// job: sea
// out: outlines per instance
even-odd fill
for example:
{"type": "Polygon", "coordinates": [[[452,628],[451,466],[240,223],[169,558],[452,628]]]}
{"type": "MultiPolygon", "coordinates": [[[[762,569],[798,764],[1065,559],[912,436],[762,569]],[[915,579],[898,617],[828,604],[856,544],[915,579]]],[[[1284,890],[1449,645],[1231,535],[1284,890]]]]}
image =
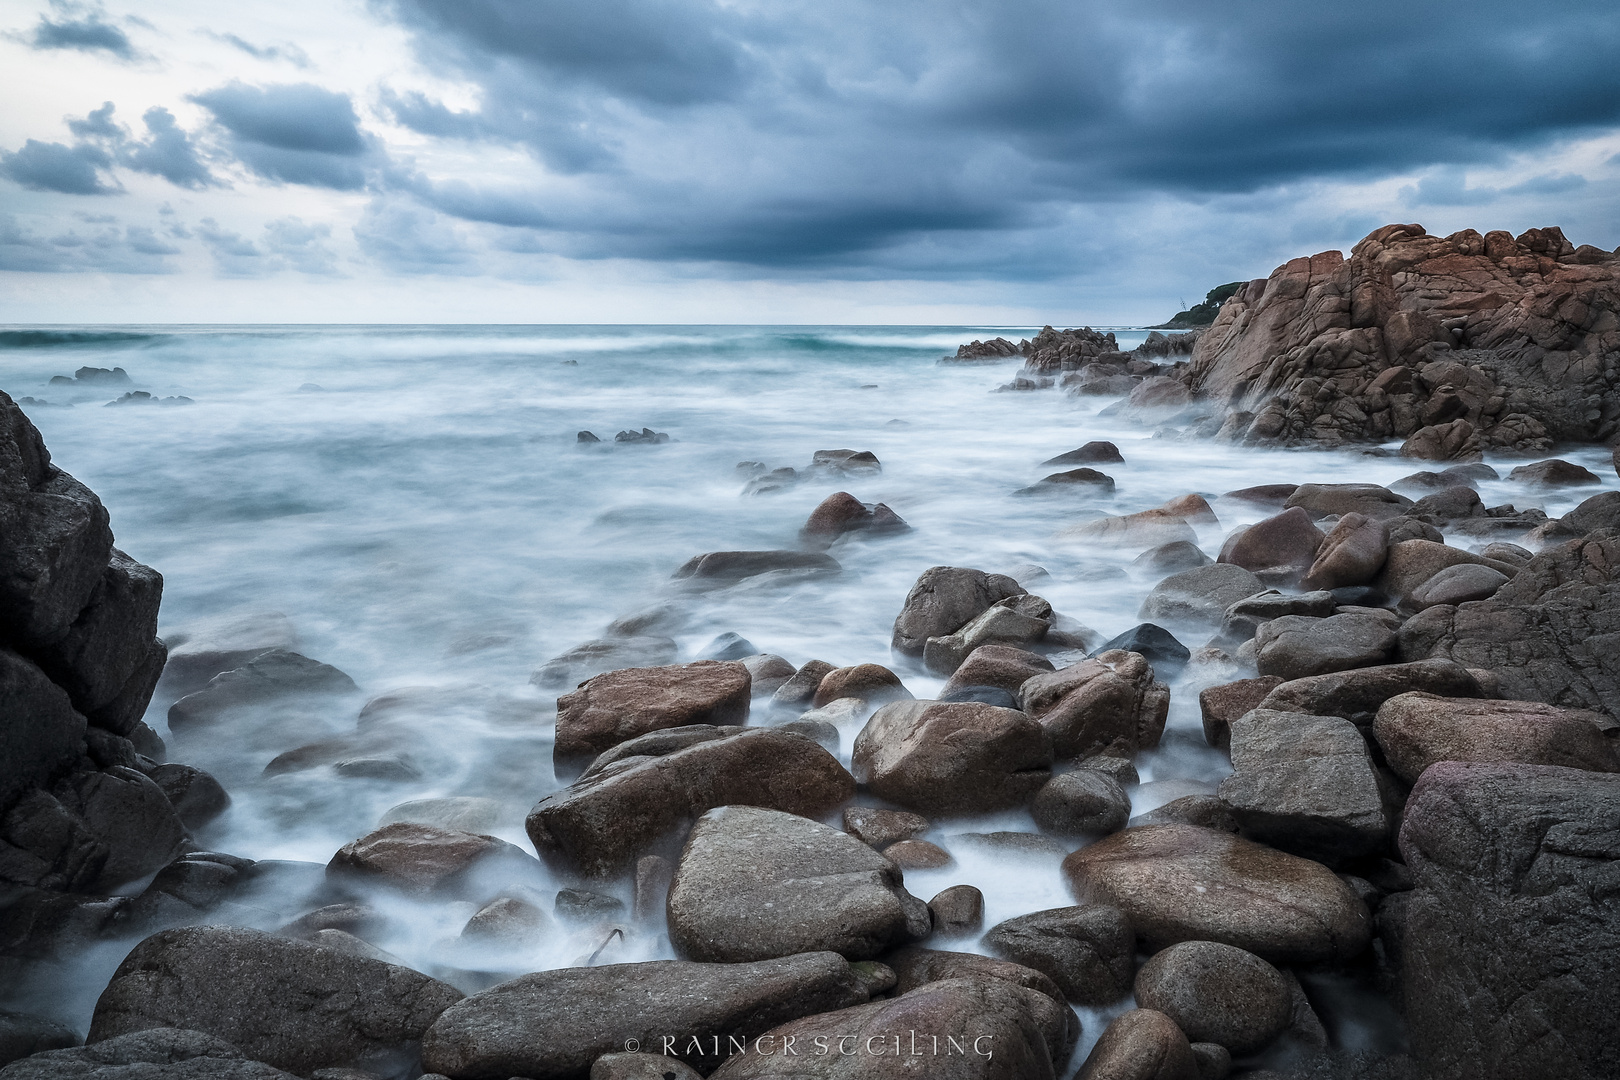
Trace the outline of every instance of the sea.
{"type": "MultiPolygon", "coordinates": [[[[1035,563],[1050,574],[1029,587],[1104,640],[1131,627],[1155,578],[1132,565],[1139,549],[1079,544],[1062,531],[1091,517],[1147,509],[1190,491],[1205,494],[1221,520],[1198,529],[1201,546],[1214,555],[1225,534],[1268,513],[1220,494],[1263,483],[1392,482],[1416,469],[1398,457],[1219,445],[1134,422],[1106,398],[1005,390],[1019,363],[941,363],[969,339],[1032,337],[1039,327],[895,326],[154,326],[0,327],[0,388],[24,403],[57,464],[94,489],[109,509],[118,547],[165,576],[159,634],[180,640],[212,621],[243,617],[284,618],[303,654],[347,672],[360,691],[320,706],[171,731],[161,689],[146,717],[176,760],[210,770],[230,791],[232,807],[197,837],[200,846],[253,859],[323,864],[401,802],[454,795],[495,799],[503,809],[495,834],[529,851],[522,816],[562,782],[551,767],[551,734],[558,692],[530,681],[545,661],[601,635],[611,621],[667,605],[682,660],[699,659],[727,632],[794,663],[890,664],[917,698],[933,697],[943,682],[888,648],[893,621],[917,576],[939,564],[1002,572],[1035,563]],[[912,527],[901,535],[837,542],[837,576],[774,574],[698,593],[671,576],[700,552],[794,548],[809,511],[838,489],[890,507],[912,527]],[[268,763],[293,749],[353,735],[363,702],[410,689],[393,773],[345,775],[329,764],[266,773],[268,763]],[[1117,482],[1111,496],[1017,494],[1057,468],[1041,463],[1091,440],[1113,440],[1125,462],[1099,467],[1117,482]],[[767,494],[744,493],[759,468],[807,470],[817,450],[872,451],[882,471],[838,477],[817,473],[767,494]],[[129,385],[55,381],[84,367],[125,370],[129,385]],[[668,441],[616,442],[615,435],[648,428],[668,441]]],[[[471,907],[378,896],[389,926],[373,943],[409,964],[473,990],[513,971],[673,957],[666,935],[633,927],[599,942],[601,927],[559,928],[541,947],[480,965],[454,952],[471,907]]],[[[1173,676],[1170,722],[1161,748],[1138,756],[1133,814],[1215,786],[1231,766],[1202,740],[1197,689],[1245,673],[1197,664],[1173,676]]],[[[950,867],[906,872],[906,887],[924,899],[952,884],[976,884],[986,895],[986,923],[1071,903],[1054,859],[959,847],[950,867]]],[[[133,941],[119,940],[75,958],[46,979],[11,990],[0,1006],[43,1008],[84,1032],[99,988],[133,941]]],[[[1347,1047],[1388,1051],[1400,1042],[1387,1002],[1325,975],[1306,985],[1334,1040],[1347,1047]]],[[[1505,480],[1482,485],[1484,501],[1564,512],[1595,489],[1534,495],[1505,480]]],[[[963,831],[1036,831],[1026,812],[941,823],[932,840],[963,831]]],[[[247,904],[232,917],[271,929],[294,901],[282,895],[247,904]]],[[[1126,1002],[1080,1012],[1085,1032],[1069,1073],[1126,1002]]],[[[1616,484],[1606,453],[1588,449],[1565,455],[1616,484]]],[[[1146,338],[1144,328],[1112,328],[1123,350],[1146,338]]],[[[857,717],[840,732],[844,763],[861,722],[857,717]]],[[[1210,630],[1176,628],[1195,650],[1210,630]]],[[[949,947],[984,952],[974,938],[949,947]]]]}

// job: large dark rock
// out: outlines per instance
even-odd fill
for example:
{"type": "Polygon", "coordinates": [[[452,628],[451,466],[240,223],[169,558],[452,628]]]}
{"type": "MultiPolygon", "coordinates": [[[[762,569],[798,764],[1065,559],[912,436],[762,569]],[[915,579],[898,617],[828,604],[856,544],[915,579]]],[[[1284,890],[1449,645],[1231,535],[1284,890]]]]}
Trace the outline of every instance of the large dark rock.
{"type": "Polygon", "coordinates": [[[1060,759],[1086,756],[1110,749],[1127,757],[1158,746],[1168,714],[1170,695],[1168,687],[1156,680],[1154,669],[1142,654],[1115,649],[1053,672],[1038,674],[1021,685],[1018,698],[1025,712],[1036,719],[1051,737],[1054,754],[1060,759]]]}
{"type": "Polygon", "coordinates": [[[1344,514],[1327,534],[1301,583],[1301,588],[1331,590],[1343,587],[1367,585],[1376,579],[1386,560],[1389,546],[1389,527],[1385,520],[1354,512],[1344,514]]]}
{"type": "Polygon", "coordinates": [[[116,765],[103,771],[76,773],[58,784],[53,790],[61,804],[75,815],[89,833],[109,852],[93,885],[104,892],[142,877],[164,866],[177,854],[186,838],[185,826],[159,785],[136,769],[116,765]]]}
{"type": "Polygon", "coordinates": [[[1301,678],[1276,684],[1253,707],[1289,712],[1342,717],[1364,728],[1370,726],[1377,711],[1390,698],[1413,691],[1422,691],[1446,697],[1486,697],[1486,693],[1474,674],[1453,660],[1436,659],[1409,663],[1380,665],[1301,678]]]}
{"type": "Polygon", "coordinates": [[[269,703],[291,698],[321,697],[357,693],[358,689],[350,677],[336,668],[287,650],[274,650],[258,655],[241,667],[216,675],[204,688],[179,699],[169,708],[168,721],[175,728],[216,721],[233,709],[269,703]]]}
{"type": "Polygon", "coordinates": [[[0,1011],[0,1069],[18,1059],[44,1052],[77,1047],[81,1041],[77,1033],[57,1022],[30,1014],[0,1011]]]}
{"type": "MultiPolygon", "coordinates": [[[[108,514],[94,493],[69,475],[46,464],[42,480],[30,484],[26,477],[9,471],[0,484],[0,608],[8,612],[4,635],[9,644],[27,650],[46,648],[62,640],[87,605],[105,575],[113,549],[108,514]]],[[[14,409],[8,397],[0,402],[0,410],[14,409]]]]}
{"type": "Polygon", "coordinates": [[[1055,1075],[1054,1060],[1065,1066],[1073,1044],[1063,1045],[1072,1024],[1061,1015],[1070,1011],[1039,992],[999,979],[952,979],[927,983],[897,998],[804,1018],[774,1029],[749,1053],[735,1055],[712,1075],[714,1080],[867,1080],[914,1074],[936,1080],[1049,1080],[1055,1075]],[[946,1040],[952,1031],[965,1032],[954,1045],[946,1040]]]}
{"type": "Polygon", "coordinates": [[[826,750],[804,735],[770,729],[758,729],[700,743],[660,757],[626,758],[540,800],[527,817],[526,830],[540,856],[560,868],[599,877],[626,869],[653,844],[661,840],[678,841],[678,834],[706,811],[724,805],[760,806],[818,818],[855,795],[855,780],[826,750]]]}
{"type": "Polygon", "coordinates": [[[1401,629],[1400,654],[1407,661],[1443,656],[1468,667],[1494,672],[1504,697],[1599,711],[1620,719],[1620,650],[1613,643],[1620,630],[1620,532],[1603,530],[1542,552],[1488,600],[1456,606],[1433,607],[1412,618],[1401,629]]]}
{"type": "Polygon", "coordinates": [[[983,645],[971,651],[939,692],[942,699],[959,690],[970,687],[996,687],[1015,696],[1024,682],[1037,675],[1054,670],[1053,665],[1044,657],[1024,649],[1001,645],[983,645]]]}
{"type": "Polygon", "coordinates": [[[163,584],[161,575],[113,548],[99,583],[65,635],[35,653],[41,667],[68,692],[79,712],[92,714],[112,702],[145,661],[156,638],[157,617],[163,584]]]}
{"type": "Polygon", "coordinates": [[[1265,960],[1241,949],[1215,942],[1200,941],[1177,944],[1153,956],[1135,977],[1135,995],[1139,1005],[1165,1013],[1192,1041],[1217,1043],[1240,1057],[1263,1049],[1289,1026],[1293,1012],[1293,996],[1287,978],[1265,960]]]}
{"type": "Polygon", "coordinates": [[[851,761],[854,774],[874,795],[923,813],[954,814],[980,813],[1025,805],[1050,777],[1053,744],[1045,729],[1024,712],[978,703],[965,702],[901,701],[886,705],[871,717],[854,742],[851,761]]]}
{"type": "Polygon", "coordinates": [[[1137,1008],[1119,1015],[1107,1027],[1080,1069],[1077,1080],[1200,1080],[1197,1063],[1187,1038],[1169,1017],[1152,1009],[1137,1008]]]}
{"type": "Polygon", "coordinates": [[[201,1032],[179,1028],[165,1027],[125,1035],[83,1047],[46,1050],[4,1069],[5,1080],[295,1080],[293,1074],[260,1062],[247,1060],[241,1051],[223,1040],[201,1032]]]}
{"type": "Polygon", "coordinates": [[[444,1009],[463,996],[453,988],[410,969],[248,929],[212,926],[167,930],[143,940],[119,966],[97,1003],[88,1038],[90,1044],[149,1029],[184,1025],[226,1041],[255,1059],[305,1076],[319,1068],[345,1067],[366,1069],[387,1075],[411,1065],[423,1033],[444,1009]]]}
{"type": "Polygon", "coordinates": [[[36,665],[9,649],[0,646],[0,808],[9,807],[24,792],[47,783],[85,753],[86,720],[75,712],[66,691],[52,683],[36,665]]]}
{"type": "Polygon", "coordinates": [[[696,724],[732,725],[745,723],[751,698],[751,673],[739,662],[700,661],[688,664],[626,669],[608,672],[585,681],[575,691],[558,699],[554,757],[559,764],[577,765],[586,763],[610,747],[656,730],[696,724]]]}
{"type": "Polygon", "coordinates": [[[1603,772],[1620,772],[1620,730],[1604,714],[1532,702],[1449,698],[1414,691],[1390,698],[1379,708],[1373,729],[1390,768],[1408,783],[1415,783],[1424,770],[1439,761],[1506,762],[1567,767],[1603,772]]]}
{"type": "Polygon", "coordinates": [[[1050,977],[1068,1000],[1085,1005],[1101,1005],[1115,1002],[1128,993],[1134,964],[1135,936],[1129,921],[1119,909],[1101,904],[1038,911],[1001,922],[987,931],[983,943],[998,955],[1050,977]]]}
{"type": "Polygon", "coordinates": [[[1346,884],[1321,864],[1277,851],[1226,833],[1187,825],[1155,825],[1126,829],[1069,855],[1062,866],[1073,894],[1083,903],[1110,903],[1124,911],[1149,952],[1183,941],[1208,940],[1234,945],[1278,963],[1354,958],[1366,948],[1371,938],[1371,918],[1364,904],[1346,884]]]}
{"type": "Polygon", "coordinates": [[[1168,622],[1192,622],[1219,624],[1224,611],[1235,602],[1264,590],[1265,585],[1245,567],[1222,561],[1173,574],[1159,582],[1144,601],[1137,615],[1144,619],[1168,622]]]}
{"type": "Polygon", "coordinates": [[[1398,636],[1392,623],[1375,615],[1359,612],[1347,612],[1323,618],[1303,616],[1284,616],[1259,626],[1255,638],[1257,667],[1261,675],[1273,675],[1290,680],[1386,663],[1396,650],[1398,636]]]}
{"type": "Polygon", "coordinates": [[[1224,542],[1218,561],[1253,571],[1270,571],[1289,578],[1299,578],[1312,566],[1326,538],[1313,523],[1310,515],[1303,507],[1295,506],[1278,514],[1235,532],[1224,542]]]}
{"type": "Polygon", "coordinates": [[[924,572],[908,594],[901,611],[895,621],[891,646],[898,653],[922,657],[928,638],[953,634],[1001,599],[1025,594],[1025,590],[1008,576],[987,574],[976,569],[936,566],[924,572]]]}
{"type": "Polygon", "coordinates": [[[295,629],[285,615],[279,612],[251,612],[232,614],[198,622],[168,635],[164,640],[169,650],[168,661],[163,673],[163,684],[167,692],[179,697],[202,688],[216,675],[239,667],[261,654],[277,649],[295,651],[300,644],[295,629]]]}
{"type": "Polygon", "coordinates": [[[1612,1019],[1620,1013],[1620,911],[1613,901],[1620,849],[1620,776],[1546,766],[1444,762],[1430,768],[1411,793],[1401,834],[1401,848],[1416,885],[1406,908],[1403,981],[1411,1045],[1426,1075],[1441,1080],[1594,1080],[1620,1075],[1620,1042],[1612,1019]]]}
{"type": "Polygon", "coordinates": [[[540,1080],[584,1080],[596,1058],[634,1045],[643,1051],[673,1056],[704,1073],[714,1069],[731,1052],[733,1037],[746,1044],[775,1026],[805,1015],[846,1008],[866,1002],[868,991],[844,958],[828,951],[753,963],[721,964],[668,961],[552,970],[523,975],[445,1008],[423,1039],[423,1063],[428,1070],[459,1080],[520,1076],[540,1080]]]}
{"type": "Polygon", "coordinates": [[[747,806],[728,806],[711,810],[697,821],[681,855],[667,902],[670,939],[679,954],[693,960],[733,963],[768,959],[809,952],[835,951],[852,960],[871,959],[897,945],[928,935],[931,925],[927,905],[904,890],[902,873],[895,863],[854,836],[793,814],[747,806]]]}
{"type": "Polygon", "coordinates": [[[1244,836],[1305,857],[1335,865],[1382,848],[1393,825],[1364,738],[1347,719],[1279,711],[1254,709],[1231,724],[1229,744],[1234,773],[1220,782],[1219,797],[1228,805],[1244,836]]]}
{"type": "Polygon", "coordinates": [[[413,895],[445,895],[478,888],[479,877],[503,873],[524,875],[535,861],[519,848],[493,837],[415,823],[397,822],[382,827],[340,848],[328,865],[328,875],[339,880],[357,881],[380,885],[413,895]]]}
{"type": "Polygon", "coordinates": [[[1044,831],[1065,836],[1096,836],[1116,831],[1125,825],[1130,815],[1130,801],[1119,780],[1097,769],[1082,768],[1055,776],[1036,793],[1030,808],[1035,821],[1044,831]]]}

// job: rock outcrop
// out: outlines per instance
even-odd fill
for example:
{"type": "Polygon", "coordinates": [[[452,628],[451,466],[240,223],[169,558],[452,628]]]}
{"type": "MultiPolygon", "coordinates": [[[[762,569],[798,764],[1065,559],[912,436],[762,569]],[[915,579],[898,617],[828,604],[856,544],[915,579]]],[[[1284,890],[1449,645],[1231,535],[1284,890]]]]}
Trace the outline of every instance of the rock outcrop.
{"type": "Polygon", "coordinates": [[[1558,228],[1531,229],[1519,236],[1463,230],[1441,239],[1416,225],[1392,224],[1377,230],[1355,246],[1348,260],[1335,250],[1293,260],[1234,294],[1198,342],[1184,377],[1194,394],[1225,412],[1208,422],[1225,436],[1251,443],[1330,446],[1405,438],[1409,455],[1438,459],[1477,458],[1482,451],[1542,453],[1556,442],[1608,441],[1620,430],[1620,256],[1586,245],[1575,247],[1558,228]]]}

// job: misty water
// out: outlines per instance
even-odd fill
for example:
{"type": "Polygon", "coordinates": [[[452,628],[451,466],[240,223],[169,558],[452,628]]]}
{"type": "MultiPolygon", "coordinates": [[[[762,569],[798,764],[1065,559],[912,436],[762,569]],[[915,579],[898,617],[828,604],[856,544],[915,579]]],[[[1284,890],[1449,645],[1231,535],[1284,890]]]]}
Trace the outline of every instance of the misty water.
{"type": "MultiPolygon", "coordinates": [[[[1099,514],[1138,511],[1191,491],[1209,496],[1221,525],[1200,528],[1200,545],[1213,554],[1226,532],[1268,512],[1215,495],[1264,482],[1390,482],[1415,470],[1414,463],[1359,454],[1247,449],[1164,436],[1102,410],[1112,399],[994,391],[1018,364],[938,365],[969,338],[1031,335],[1033,327],[588,327],[144,328],[74,341],[14,336],[0,357],[0,388],[55,404],[26,406],[57,463],[94,489],[109,508],[118,546],[165,575],[162,636],[223,616],[281,612],[296,630],[299,651],[350,674],[361,693],[170,732],[165,716],[173,696],[160,691],[145,719],[167,740],[169,757],[213,772],[231,792],[233,807],[196,838],[206,850],[320,865],[405,800],[476,795],[503,805],[493,833],[531,852],[522,816],[559,783],[550,764],[555,694],[529,682],[544,661],[601,634],[609,622],[668,600],[681,612],[680,660],[698,659],[715,636],[730,631],[790,660],[893,665],[917,697],[932,697],[942,682],[888,650],[892,622],[917,575],[942,563],[1000,572],[1034,562],[1052,575],[1029,587],[1104,639],[1130,628],[1153,581],[1130,568],[1140,549],[1098,549],[1060,538],[1063,528],[1099,514]],[[913,529],[894,538],[841,540],[830,552],[844,568],[835,578],[772,574],[701,594],[676,588],[670,574],[698,552],[792,547],[810,509],[836,489],[891,506],[913,529]],[[264,775],[272,758],[317,740],[353,737],[364,701],[415,686],[371,749],[409,762],[417,778],[343,776],[328,765],[264,775]],[[1099,466],[1118,482],[1112,497],[1013,495],[1052,470],[1039,462],[1096,438],[1117,442],[1126,463],[1099,466]],[[880,475],[813,479],[779,492],[745,497],[739,461],[804,469],[817,449],[872,450],[883,464],[880,475]],[[49,385],[82,365],[126,368],[138,388],[194,404],[102,406],[118,393],[49,385]],[[664,445],[615,445],[615,432],[648,427],[671,436],[664,445]],[[605,444],[580,446],[578,431],[593,430],[605,444]]],[[[473,907],[376,895],[388,921],[372,942],[410,964],[471,990],[520,970],[672,957],[667,936],[633,924],[604,944],[603,927],[559,927],[533,954],[476,957],[458,951],[455,939],[473,907]]],[[[906,874],[908,889],[923,898],[964,881],[984,890],[987,922],[1070,903],[1055,857],[1002,857],[947,839],[957,831],[1036,830],[1025,812],[941,823],[928,837],[953,850],[954,866],[906,874]]],[[[1196,690],[1246,672],[1195,664],[1173,679],[1170,721],[1161,749],[1139,756],[1133,814],[1216,784],[1230,765],[1202,740],[1196,690]]],[[[133,940],[116,941],[38,983],[12,991],[84,1031],[97,994],[133,940]]],[[[289,873],[228,911],[229,920],[274,929],[313,904],[318,867],[289,873]]],[[[1366,996],[1311,983],[1330,1030],[1344,1045],[1388,1048],[1393,1037],[1366,996]]],[[[1506,481],[1481,485],[1483,500],[1562,513],[1594,489],[1533,496],[1506,481]]],[[[1086,1029],[1072,1069],[1120,1006],[1081,1012],[1086,1029]]],[[[1599,452],[1564,455],[1607,474],[1599,452]]],[[[1173,627],[1195,649],[1211,630],[1173,627]]],[[[844,763],[863,716],[841,730],[844,763]]],[[[540,874],[529,885],[553,892],[566,882],[540,874]]],[[[1146,332],[1120,331],[1121,348],[1132,348],[1146,332]]]]}

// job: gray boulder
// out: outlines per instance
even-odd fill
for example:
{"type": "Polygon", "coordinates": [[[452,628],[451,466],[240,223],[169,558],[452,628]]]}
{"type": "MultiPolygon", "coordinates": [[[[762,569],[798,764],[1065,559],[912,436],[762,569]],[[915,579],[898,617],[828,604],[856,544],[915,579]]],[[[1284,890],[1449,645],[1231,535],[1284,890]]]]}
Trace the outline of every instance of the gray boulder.
{"type": "Polygon", "coordinates": [[[9,806],[25,792],[48,782],[60,771],[64,763],[80,758],[85,752],[86,721],[74,709],[66,691],[54,684],[36,665],[10,649],[0,646],[0,735],[0,806],[9,806]]]}
{"type": "Polygon", "coordinates": [[[746,722],[751,698],[751,675],[744,665],[738,662],[702,661],[687,664],[631,668],[607,672],[585,681],[573,692],[558,698],[554,758],[561,765],[583,765],[614,745],[657,730],[697,724],[732,725],[746,722]]]}
{"type": "Polygon", "coordinates": [[[1397,633],[1387,620],[1369,614],[1350,612],[1319,619],[1302,616],[1285,616],[1263,624],[1255,634],[1256,662],[1260,675],[1273,675],[1289,680],[1385,663],[1395,651],[1398,641],[1397,633]]]}
{"type": "Polygon", "coordinates": [[[1143,603],[1138,614],[1140,618],[1156,621],[1218,624],[1227,608],[1244,598],[1265,590],[1265,584],[1246,568],[1226,562],[1218,562],[1171,575],[1158,583],[1143,603]]]}
{"type": "Polygon", "coordinates": [[[1050,977],[1068,1000],[1085,1005],[1104,1005],[1118,1000],[1129,992],[1135,952],[1135,935],[1125,915],[1115,907],[1097,904],[1040,911],[1001,922],[987,931],[983,943],[1000,956],[1050,977]]]}
{"type": "Polygon", "coordinates": [[[57,1022],[35,1015],[0,1010],[0,1068],[18,1059],[43,1052],[77,1047],[81,1041],[77,1033],[57,1022]]]}
{"type": "Polygon", "coordinates": [[[241,1051],[222,1040],[198,1031],[175,1028],[159,1028],[125,1035],[88,1046],[45,1051],[16,1062],[2,1071],[7,1080],[294,1080],[294,1075],[261,1062],[247,1060],[241,1051]]]}
{"type": "Polygon", "coordinates": [[[1334,864],[1380,849],[1393,827],[1365,740],[1350,722],[1338,717],[1255,709],[1231,725],[1230,750],[1234,773],[1220,782],[1218,793],[1247,837],[1308,858],[1334,864]]]}
{"type": "Polygon", "coordinates": [[[1107,1027],[1079,1071],[1078,1080],[1200,1080],[1197,1062],[1187,1038],[1169,1017],[1152,1009],[1137,1008],[1119,1015],[1107,1027]]]}
{"type": "Polygon", "coordinates": [[[422,1057],[426,1069],[459,1080],[515,1076],[544,1080],[571,1080],[587,1076],[595,1059],[634,1044],[643,1051],[675,1057],[701,1072],[710,1072],[726,1058],[733,1037],[747,1044],[773,1027],[806,1015],[863,1004],[869,996],[864,984],[841,955],[822,951],[755,963],[717,964],[670,961],[559,969],[523,975],[445,1008],[423,1038],[422,1057]]]}
{"type": "Polygon", "coordinates": [[[1054,776],[1036,794],[1031,805],[1032,816],[1043,830],[1065,836],[1091,836],[1107,834],[1124,827],[1130,815],[1130,801],[1119,781],[1099,769],[1083,768],[1054,776]]]}
{"type": "Polygon", "coordinates": [[[605,672],[628,668],[656,667],[674,663],[678,653],[678,646],[674,639],[664,636],[644,633],[589,640],[572,648],[546,662],[531,675],[530,683],[544,689],[563,689],[605,672]]]}
{"type": "Polygon", "coordinates": [[[1307,511],[1313,519],[1357,513],[1374,520],[1385,520],[1403,515],[1414,504],[1411,500],[1378,485],[1354,483],[1339,484],[1305,484],[1298,486],[1285,502],[1286,507],[1299,507],[1307,511]]]}
{"type": "Polygon", "coordinates": [[[300,646],[296,631],[285,615],[279,612],[254,612],[222,616],[188,625],[164,638],[169,653],[162,677],[165,690],[176,697],[183,696],[201,688],[217,675],[239,667],[261,654],[275,650],[294,651],[300,646]]]}
{"type": "Polygon", "coordinates": [[[169,707],[168,718],[171,727],[178,729],[190,725],[214,722],[233,709],[270,703],[293,698],[325,697],[357,693],[358,688],[350,677],[336,668],[291,651],[279,649],[260,654],[240,667],[217,675],[202,689],[181,698],[169,707]]]}
{"type": "Polygon", "coordinates": [[[673,840],[705,811],[724,805],[760,806],[818,818],[854,796],[856,782],[831,754],[803,734],[767,729],[748,729],[738,734],[693,745],[661,757],[628,757],[540,800],[528,815],[525,828],[538,853],[554,866],[590,876],[605,876],[628,869],[655,841],[673,840]]]}
{"type": "Polygon", "coordinates": [[[1159,744],[1168,714],[1170,692],[1167,686],[1156,681],[1154,669],[1140,653],[1112,649],[1057,671],[1033,676],[1019,689],[1019,700],[1025,713],[1035,718],[1051,737],[1054,753],[1061,759],[1087,756],[1109,750],[1128,757],[1159,744]]]}
{"type": "Polygon", "coordinates": [[[708,587],[732,585],[749,578],[775,572],[791,572],[821,576],[841,573],[841,566],[835,559],[823,553],[786,550],[765,551],[735,551],[711,552],[695,556],[676,570],[672,577],[698,587],[708,587]]]}
{"type": "Polygon", "coordinates": [[[117,969],[96,1004],[88,1039],[92,1045],[137,1031],[182,1025],[227,1041],[254,1059],[304,1076],[320,1068],[351,1067],[389,1074],[414,1060],[421,1035],[445,1008],[463,997],[458,990],[409,969],[243,928],[207,926],[164,931],[142,940],[117,969]]]}
{"type": "Polygon", "coordinates": [[[1443,569],[1415,588],[1406,598],[1409,608],[1420,610],[1443,604],[1452,605],[1487,599],[1509,580],[1507,575],[1489,566],[1481,565],[1459,564],[1443,569]]]}
{"type": "Polygon", "coordinates": [[[1446,697],[1488,697],[1475,674],[1454,661],[1436,659],[1408,663],[1380,665],[1302,678],[1276,684],[1253,707],[1280,711],[1342,717],[1362,728],[1370,727],[1379,708],[1390,698],[1412,691],[1422,691],[1446,697]]]}
{"type": "Polygon", "coordinates": [[[679,954],[693,960],[734,963],[770,959],[799,953],[833,951],[853,960],[872,959],[895,946],[927,935],[932,927],[927,905],[904,890],[902,872],[893,862],[853,836],[794,814],[745,806],[726,806],[709,811],[697,821],[679,860],[667,904],[670,939],[679,954]]]}
{"type": "Polygon", "coordinates": [[[953,634],[1000,600],[1025,594],[1025,590],[1008,576],[987,574],[976,569],[936,566],[924,572],[910,591],[894,625],[892,649],[905,655],[922,657],[928,638],[953,634]]]}
{"type": "Polygon", "coordinates": [[[1375,736],[1390,766],[1406,783],[1415,783],[1423,771],[1439,761],[1506,762],[1566,767],[1601,772],[1620,772],[1620,744],[1613,736],[1620,733],[1612,720],[1599,713],[1531,702],[1448,698],[1413,691],[1389,699],[1380,707],[1374,725],[1375,736]]]}
{"type": "Polygon", "coordinates": [[[1400,845],[1416,885],[1408,902],[1404,936],[1403,994],[1411,1044],[1425,1075],[1440,1080],[1593,1080],[1620,1075],[1620,1045],[1612,1020],[1620,1011],[1620,912],[1613,903],[1615,852],[1620,850],[1620,776],[1547,766],[1446,762],[1430,767],[1413,791],[1405,812],[1400,845]]]}
{"type": "Polygon", "coordinates": [[[1324,618],[1334,614],[1336,605],[1332,593],[1325,591],[1318,591],[1299,594],[1285,594],[1276,590],[1266,590],[1238,600],[1227,608],[1222,616],[1221,629],[1216,641],[1223,645],[1236,645],[1254,638],[1260,626],[1283,616],[1294,615],[1324,618]]]}

